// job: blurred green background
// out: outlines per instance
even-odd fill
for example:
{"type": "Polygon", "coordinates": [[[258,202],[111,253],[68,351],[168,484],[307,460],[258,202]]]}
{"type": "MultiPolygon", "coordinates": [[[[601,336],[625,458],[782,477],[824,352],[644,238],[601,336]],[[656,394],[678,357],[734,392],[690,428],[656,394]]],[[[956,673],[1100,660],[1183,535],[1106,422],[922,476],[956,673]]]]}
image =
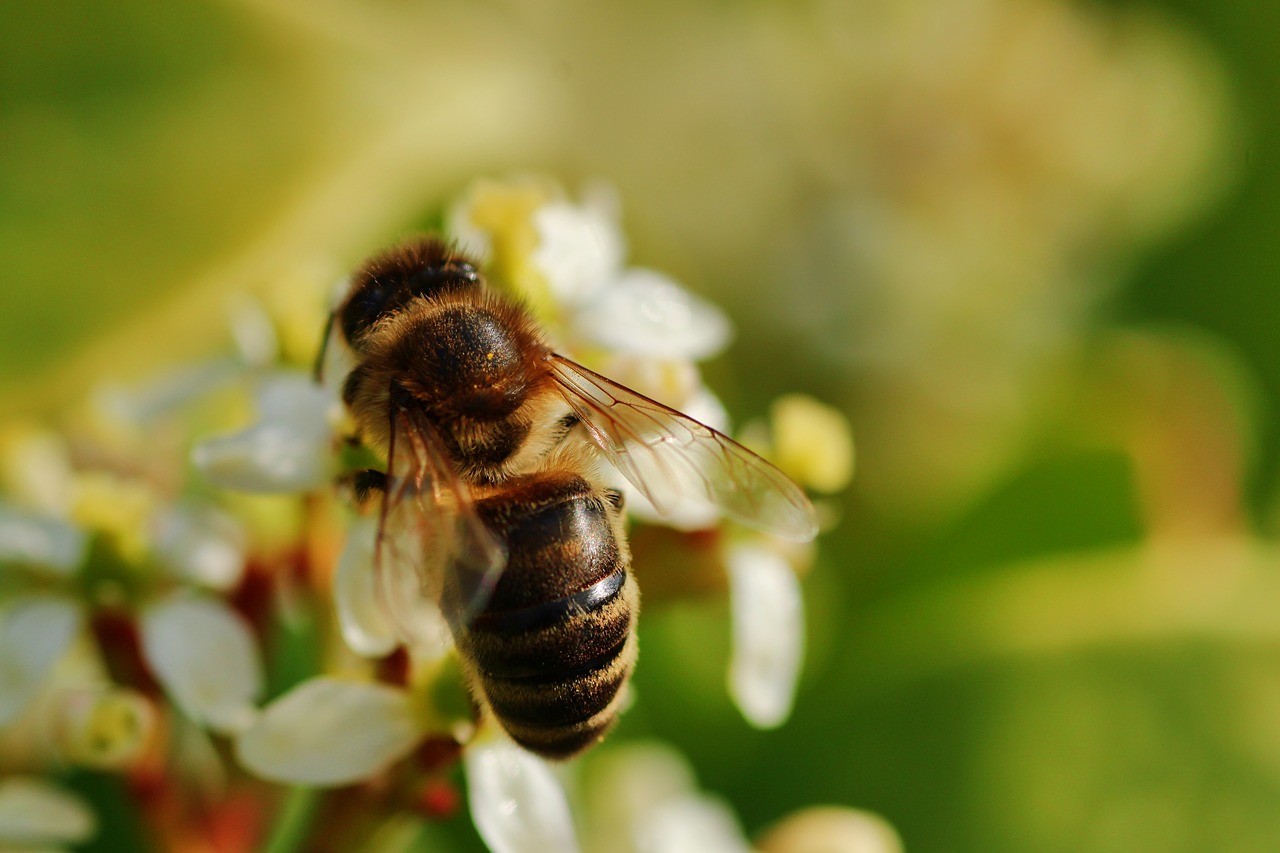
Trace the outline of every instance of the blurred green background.
{"type": "Polygon", "coordinates": [[[843,3],[441,3],[250,0],[164,5],[126,2],[0,5],[0,414],[52,414],[102,379],[127,379],[227,344],[227,295],[340,272],[481,176],[538,170],[572,183],[601,177],[618,187],[634,262],[664,270],[725,306],[738,325],[738,343],[708,374],[739,419],[761,414],[777,393],[802,389],[843,408],[855,424],[861,470],[807,585],[811,651],[794,718],[779,732],[753,732],[737,717],[723,691],[727,636],[723,601],[655,603],[645,611],[637,703],[618,736],[662,736],[691,757],[705,786],[728,797],[752,832],[803,804],[838,802],[882,813],[915,851],[1274,851],[1280,832],[1280,558],[1275,546],[1280,460],[1280,269],[1274,235],[1280,231],[1280,7],[1269,3],[926,0],[843,3]]]}

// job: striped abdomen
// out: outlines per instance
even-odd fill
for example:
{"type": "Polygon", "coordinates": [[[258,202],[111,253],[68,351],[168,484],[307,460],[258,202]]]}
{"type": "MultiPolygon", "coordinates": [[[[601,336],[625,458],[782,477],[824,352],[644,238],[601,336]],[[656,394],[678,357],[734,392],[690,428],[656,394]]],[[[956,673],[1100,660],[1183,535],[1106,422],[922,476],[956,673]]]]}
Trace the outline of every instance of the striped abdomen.
{"type": "Polygon", "coordinates": [[[533,475],[512,479],[502,493],[479,502],[480,517],[508,544],[508,565],[485,608],[457,634],[458,646],[471,666],[474,687],[503,728],[521,746],[549,758],[568,758],[599,740],[616,719],[621,690],[631,673],[636,656],[635,619],[639,593],[629,570],[629,555],[621,532],[616,499],[572,472],[533,475]]]}

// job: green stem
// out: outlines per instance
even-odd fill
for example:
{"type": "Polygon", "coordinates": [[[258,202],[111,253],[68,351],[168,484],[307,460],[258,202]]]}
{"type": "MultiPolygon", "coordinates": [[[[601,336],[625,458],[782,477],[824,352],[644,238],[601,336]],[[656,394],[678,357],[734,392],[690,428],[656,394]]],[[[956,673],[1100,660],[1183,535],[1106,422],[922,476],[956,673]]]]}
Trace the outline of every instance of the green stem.
{"type": "Polygon", "coordinates": [[[322,798],[322,792],[314,788],[306,787],[293,787],[284,801],[270,836],[263,849],[265,853],[294,853],[302,849],[309,835],[317,808],[322,798]]]}

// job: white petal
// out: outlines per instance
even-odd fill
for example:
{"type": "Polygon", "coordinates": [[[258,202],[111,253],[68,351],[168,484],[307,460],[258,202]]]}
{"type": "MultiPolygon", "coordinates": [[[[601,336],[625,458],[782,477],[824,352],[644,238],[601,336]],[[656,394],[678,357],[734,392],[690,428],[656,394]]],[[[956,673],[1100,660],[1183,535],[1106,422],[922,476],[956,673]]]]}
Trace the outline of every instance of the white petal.
{"type": "Polygon", "coordinates": [[[228,311],[232,336],[241,357],[248,365],[260,367],[272,364],[279,359],[280,343],[275,327],[266,309],[258,299],[246,294],[236,294],[229,302],[228,311]]]}
{"type": "Polygon", "coordinates": [[[18,845],[77,844],[88,840],[96,833],[97,825],[95,816],[79,798],[40,778],[21,776],[0,779],[0,845],[7,849],[9,844],[18,845]]]}
{"type": "Polygon", "coordinates": [[[652,811],[644,822],[636,827],[635,850],[639,853],[751,853],[751,848],[733,812],[721,800],[701,794],[690,794],[664,802],[652,811]]]}
{"type": "Polygon", "coordinates": [[[731,337],[731,326],[726,316],[713,304],[694,295],[659,273],[644,269],[631,269],[581,307],[573,319],[573,331],[582,338],[612,350],[666,359],[685,358],[700,360],[715,355],[724,349],[731,337]]]}
{"type": "Polygon", "coordinates": [[[328,481],[330,473],[327,460],[328,443],[310,440],[285,426],[274,424],[261,424],[241,432],[204,441],[193,447],[192,461],[212,483],[223,488],[250,492],[267,493],[305,491],[321,487],[328,481]]]}
{"type": "Polygon", "coordinates": [[[378,600],[394,625],[399,636],[413,651],[415,660],[429,661],[441,658],[453,648],[453,639],[450,627],[439,605],[438,592],[442,577],[430,575],[433,570],[424,570],[421,530],[407,526],[390,534],[386,543],[387,553],[400,555],[395,559],[388,558],[376,579],[378,600]]]}
{"type": "Polygon", "coordinates": [[[214,590],[227,590],[237,585],[242,577],[246,560],[244,535],[237,523],[229,516],[208,507],[181,506],[166,509],[155,522],[154,548],[159,559],[171,567],[180,578],[214,590]]]}
{"type": "Polygon", "coordinates": [[[255,394],[255,401],[260,417],[265,421],[287,423],[300,433],[309,433],[329,435],[331,431],[328,422],[330,410],[335,404],[333,390],[315,382],[311,374],[286,371],[281,371],[264,378],[255,394]]]}
{"type": "Polygon", "coordinates": [[[729,686],[731,695],[748,722],[760,728],[776,727],[785,721],[790,712],[803,656],[804,628],[803,604],[798,580],[792,568],[781,556],[761,546],[745,545],[733,548],[728,555],[733,621],[733,653],[730,667],[729,686]]]}
{"type": "Polygon", "coordinates": [[[540,242],[531,257],[532,264],[546,277],[552,291],[561,302],[570,305],[580,304],[618,275],[625,252],[625,244],[615,221],[601,209],[559,201],[544,204],[534,213],[533,223],[540,242]]]}
{"type": "Polygon", "coordinates": [[[505,740],[495,739],[482,743],[474,743],[464,752],[470,812],[477,830],[493,853],[543,853],[547,851],[570,853],[579,849],[563,787],[545,762],[505,740]]]}
{"type": "Polygon", "coordinates": [[[726,408],[716,395],[704,386],[700,386],[691,397],[681,408],[682,412],[698,421],[719,431],[728,434],[731,428],[730,419],[726,408]]]}
{"type": "Polygon", "coordinates": [[[46,568],[63,575],[70,575],[82,564],[87,552],[88,537],[82,530],[60,519],[16,509],[8,506],[0,506],[0,562],[10,562],[46,568]]]}
{"type": "Polygon", "coordinates": [[[235,745],[240,764],[263,778],[285,783],[329,786],[349,784],[370,776],[409,753],[423,736],[406,691],[381,684],[353,682],[324,677],[307,680],[265,708],[257,723],[239,736],[235,745]]]}
{"type": "Polygon", "coordinates": [[[80,610],[71,601],[53,597],[33,597],[14,600],[0,614],[0,726],[5,725],[21,713],[35,696],[54,665],[65,653],[79,630],[81,622],[80,610]]]}
{"type": "Polygon", "coordinates": [[[692,769],[683,756],[665,744],[641,742],[614,745],[592,754],[585,764],[585,775],[579,787],[588,830],[586,849],[594,851],[634,851],[642,827],[648,823],[652,814],[664,803],[684,796],[697,787],[692,769]]]}
{"type": "Polygon", "coordinates": [[[227,358],[197,363],[175,368],[157,377],[135,385],[104,384],[93,392],[93,406],[109,418],[134,429],[144,429],[158,418],[169,414],[196,399],[212,392],[242,372],[242,366],[233,359],[227,358]]]}
{"type": "Polygon", "coordinates": [[[689,532],[714,528],[720,523],[721,514],[715,506],[694,496],[695,492],[688,490],[682,492],[674,485],[668,488],[664,487],[663,495],[666,500],[663,513],[659,511],[647,497],[627,481],[620,478],[614,484],[624,493],[626,511],[643,522],[689,532]]]}
{"type": "Polygon", "coordinates": [[[172,699],[192,718],[219,732],[236,732],[251,723],[255,716],[254,702],[263,687],[262,666],[252,632],[243,618],[219,600],[181,596],[170,598],[148,608],[142,617],[141,630],[143,651],[150,666],[172,699]]]}
{"type": "Polygon", "coordinates": [[[346,541],[335,570],[333,585],[334,602],[341,631],[348,646],[359,655],[367,657],[381,657],[392,651],[398,643],[398,637],[394,626],[380,602],[375,583],[373,559],[377,521],[373,518],[358,518],[348,528],[346,541]]]}
{"type": "Polygon", "coordinates": [[[265,383],[258,397],[259,423],[240,432],[204,440],[192,449],[192,461],[213,483],[224,488],[255,492],[289,492],[310,490],[327,484],[331,477],[331,443],[330,410],[334,403],[330,389],[315,383],[302,374],[282,374],[265,383]]]}

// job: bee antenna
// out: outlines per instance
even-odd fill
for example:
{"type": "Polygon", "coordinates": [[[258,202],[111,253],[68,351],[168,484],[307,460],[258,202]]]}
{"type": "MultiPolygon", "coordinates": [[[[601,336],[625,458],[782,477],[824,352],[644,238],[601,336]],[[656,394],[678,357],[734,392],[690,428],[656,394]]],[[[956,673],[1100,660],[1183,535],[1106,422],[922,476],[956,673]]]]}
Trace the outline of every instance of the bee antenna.
{"type": "Polygon", "coordinates": [[[329,313],[317,356],[313,366],[313,378],[316,384],[323,384],[324,363],[330,339],[337,315],[337,311],[335,310],[329,313]]]}

